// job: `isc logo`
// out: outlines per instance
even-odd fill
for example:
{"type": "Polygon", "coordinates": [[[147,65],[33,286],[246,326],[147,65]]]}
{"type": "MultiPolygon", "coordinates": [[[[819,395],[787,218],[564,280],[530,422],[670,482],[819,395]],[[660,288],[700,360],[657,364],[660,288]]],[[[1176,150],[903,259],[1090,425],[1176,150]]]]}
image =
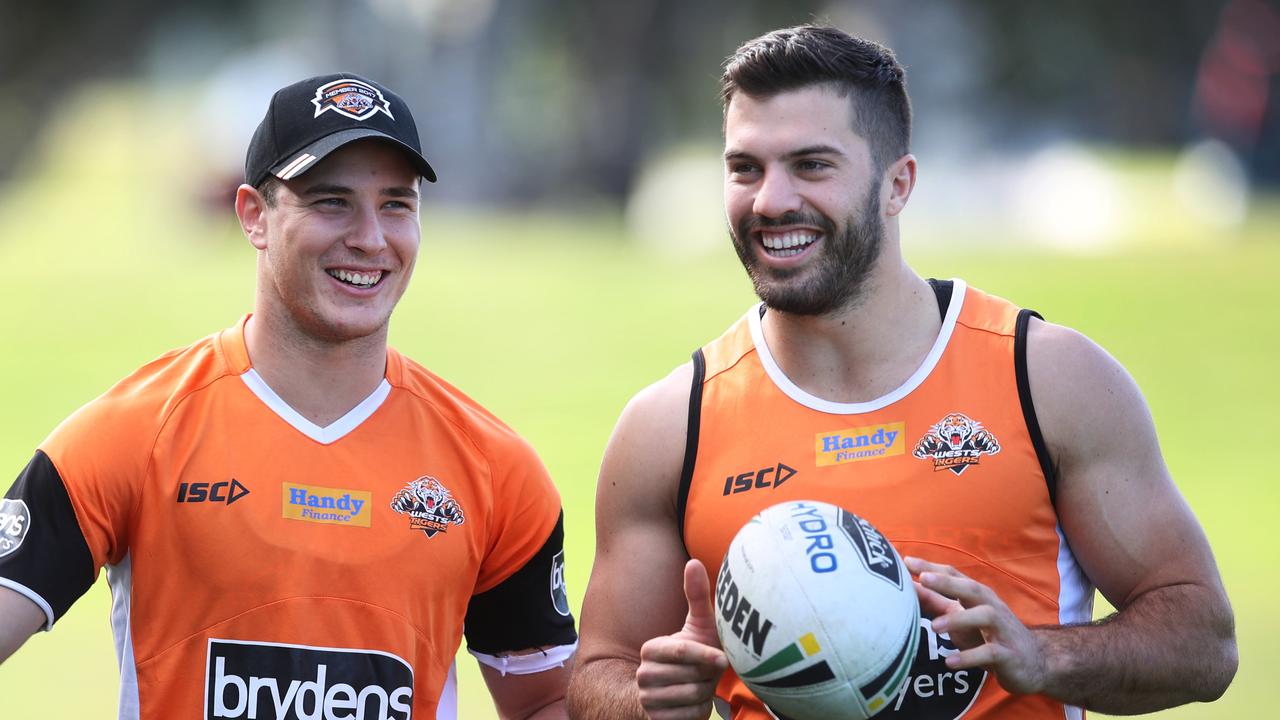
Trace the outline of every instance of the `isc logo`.
{"type": "Polygon", "coordinates": [[[723,496],[745,492],[754,488],[778,487],[783,483],[795,475],[797,471],[781,462],[774,467],[767,467],[760,469],[726,477],[723,492],[723,496]]]}
{"type": "Polygon", "coordinates": [[[235,478],[230,481],[224,481],[212,483],[203,482],[181,483],[178,488],[177,503],[200,503],[208,501],[222,503],[229,505],[248,494],[249,490],[235,478]]]}

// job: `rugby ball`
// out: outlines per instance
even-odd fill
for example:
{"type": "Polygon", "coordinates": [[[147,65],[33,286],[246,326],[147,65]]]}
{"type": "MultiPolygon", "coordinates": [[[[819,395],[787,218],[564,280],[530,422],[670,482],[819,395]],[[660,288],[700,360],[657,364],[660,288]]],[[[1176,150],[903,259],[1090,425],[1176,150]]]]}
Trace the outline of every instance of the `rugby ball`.
{"type": "Polygon", "coordinates": [[[715,620],[718,635],[732,668],[752,692],[781,720],[869,719],[888,704],[906,682],[919,637],[919,606],[912,579],[893,546],[868,521],[828,502],[788,501],[768,508],[750,519],[732,540],[716,579],[715,620]]]}

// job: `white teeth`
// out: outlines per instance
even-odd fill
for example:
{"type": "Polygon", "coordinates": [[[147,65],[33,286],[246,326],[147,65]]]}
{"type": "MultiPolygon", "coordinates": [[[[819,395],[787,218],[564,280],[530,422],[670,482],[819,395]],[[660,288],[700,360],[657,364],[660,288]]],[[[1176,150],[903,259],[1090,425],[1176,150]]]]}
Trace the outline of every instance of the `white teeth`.
{"type": "Polygon", "coordinates": [[[360,273],[340,269],[327,271],[330,275],[346,283],[363,287],[369,287],[377,283],[380,279],[382,275],[382,271],[378,271],[367,273],[360,273]]]}
{"type": "Polygon", "coordinates": [[[762,233],[762,242],[768,250],[782,251],[771,254],[783,257],[797,254],[798,250],[791,252],[785,252],[792,248],[803,248],[816,241],[819,236],[811,231],[792,231],[781,234],[762,233]]]}

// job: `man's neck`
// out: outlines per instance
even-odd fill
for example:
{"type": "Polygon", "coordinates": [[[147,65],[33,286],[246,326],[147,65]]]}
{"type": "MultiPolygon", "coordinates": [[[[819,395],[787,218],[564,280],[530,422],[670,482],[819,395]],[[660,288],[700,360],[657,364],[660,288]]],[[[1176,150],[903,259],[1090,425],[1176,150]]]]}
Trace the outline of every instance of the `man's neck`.
{"type": "Polygon", "coordinates": [[[268,386],[293,409],[318,426],[325,427],[346,414],[375,391],[385,376],[387,351],[385,328],[374,335],[343,342],[324,341],[305,334],[290,321],[275,317],[269,312],[256,313],[249,319],[245,331],[246,345],[252,365],[268,386]]]}
{"type": "Polygon", "coordinates": [[[941,328],[936,296],[929,284],[898,258],[891,265],[879,267],[868,277],[865,291],[853,306],[822,316],[800,316],[769,310],[761,324],[770,352],[789,379],[809,394],[834,402],[866,402],[883,396],[901,385],[916,371],[934,344],[941,328]]]}

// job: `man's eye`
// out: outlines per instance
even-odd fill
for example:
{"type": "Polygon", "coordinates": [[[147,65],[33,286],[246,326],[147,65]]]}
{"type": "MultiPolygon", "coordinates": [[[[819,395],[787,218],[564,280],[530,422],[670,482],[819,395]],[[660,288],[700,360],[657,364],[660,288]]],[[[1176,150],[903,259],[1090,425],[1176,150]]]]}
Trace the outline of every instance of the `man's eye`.
{"type": "Polygon", "coordinates": [[[344,207],[346,203],[345,199],[336,197],[331,197],[327,198],[322,198],[317,200],[314,204],[320,207],[333,208],[344,207]]]}

